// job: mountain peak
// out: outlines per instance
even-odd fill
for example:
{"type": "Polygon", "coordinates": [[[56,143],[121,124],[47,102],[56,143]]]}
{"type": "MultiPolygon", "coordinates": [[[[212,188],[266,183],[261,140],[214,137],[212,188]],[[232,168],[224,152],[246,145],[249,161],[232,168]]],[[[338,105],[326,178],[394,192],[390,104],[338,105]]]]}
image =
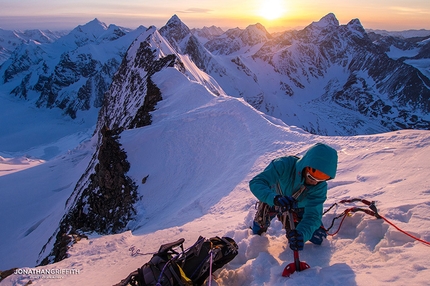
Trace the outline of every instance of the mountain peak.
{"type": "Polygon", "coordinates": [[[246,29],[255,29],[265,32],[263,33],[267,33],[267,31],[263,25],[259,23],[257,23],[253,25],[249,25],[246,29]]]}
{"type": "Polygon", "coordinates": [[[317,22],[313,22],[298,33],[302,35],[306,38],[313,34],[312,38],[318,38],[320,34],[320,33],[325,32],[336,29],[338,26],[339,28],[339,23],[337,19],[333,13],[329,13],[318,21],[317,22]]]}
{"type": "Polygon", "coordinates": [[[166,24],[167,26],[172,25],[177,25],[182,23],[182,22],[179,17],[175,14],[168,20],[168,22],[166,24]]]}
{"type": "Polygon", "coordinates": [[[243,39],[245,34],[246,36],[244,37],[248,39],[248,41],[250,40],[252,41],[248,44],[253,45],[257,43],[264,42],[271,38],[271,35],[267,31],[263,25],[259,23],[256,24],[248,26],[242,34],[243,39]]]}
{"type": "Polygon", "coordinates": [[[102,27],[105,31],[108,28],[106,24],[100,21],[96,18],[93,19],[93,20],[84,25],[86,27],[91,28],[95,28],[102,27]]]}
{"type": "Polygon", "coordinates": [[[83,25],[80,25],[75,28],[71,33],[77,33],[81,34],[82,33],[95,36],[95,35],[99,35],[108,29],[107,25],[96,18],[91,21],[83,25]]]}
{"type": "Polygon", "coordinates": [[[184,24],[176,14],[174,14],[168,21],[165,26],[160,29],[160,30],[171,29],[179,29],[186,33],[190,33],[190,31],[188,27],[184,24]]]}
{"type": "Polygon", "coordinates": [[[347,26],[350,30],[354,30],[360,32],[364,34],[365,32],[365,30],[361,23],[359,19],[352,19],[347,25],[347,26]]]}
{"type": "Polygon", "coordinates": [[[313,25],[317,26],[322,28],[330,26],[339,26],[339,22],[336,17],[333,13],[330,13],[325,16],[321,18],[318,22],[313,22],[313,25]]]}
{"type": "Polygon", "coordinates": [[[180,46],[181,46],[180,42],[187,38],[191,35],[191,31],[179,18],[175,13],[169,20],[166,24],[166,25],[160,28],[159,31],[161,35],[167,39],[170,43],[172,45],[177,49],[180,51],[181,50],[180,46]]]}

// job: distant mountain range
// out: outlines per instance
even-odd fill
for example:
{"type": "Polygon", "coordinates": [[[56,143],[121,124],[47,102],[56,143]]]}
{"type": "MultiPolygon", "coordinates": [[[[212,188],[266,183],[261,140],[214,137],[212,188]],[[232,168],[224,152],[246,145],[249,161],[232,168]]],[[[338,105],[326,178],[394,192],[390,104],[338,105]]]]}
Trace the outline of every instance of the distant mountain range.
{"type": "MultiPolygon", "coordinates": [[[[175,14],[164,26],[157,30],[170,47],[169,53],[185,55],[200,69],[216,81],[207,87],[215,92],[243,98],[256,109],[315,134],[328,135],[343,135],[370,134],[408,128],[419,129],[430,129],[429,109],[430,85],[430,31],[425,30],[396,32],[365,30],[358,19],[351,20],[347,25],[340,25],[334,14],[329,14],[299,31],[289,31],[272,35],[260,24],[251,25],[244,29],[235,28],[225,31],[215,26],[198,29],[189,29],[175,14]]],[[[77,27],[68,33],[33,30],[22,32],[0,30],[1,57],[2,61],[0,91],[30,101],[42,108],[59,108],[72,118],[79,118],[78,112],[99,112],[110,86],[130,45],[147,30],[144,26],[133,30],[113,25],[108,26],[96,19],[89,23],[77,27]]]]}
{"type": "MultiPolygon", "coordinates": [[[[147,28],[142,27],[132,30],[113,25],[107,26],[96,19],[82,26],[78,26],[69,33],[54,40],[46,37],[42,43],[36,40],[28,40],[17,46],[10,56],[0,67],[2,78],[0,89],[7,93],[27,100],[34,101],[38,107],[55,108],[63,109],[65,114],[73,118],[77,117],[76,112],[94,109],[97,113],[103,102],[104,94],[107,90],[114,74],[118,68],[127,49],[133,40],[147,28]]],[[[43,32],[38,33],[34,32],[35,35],[39,35],[43,32]]]]}

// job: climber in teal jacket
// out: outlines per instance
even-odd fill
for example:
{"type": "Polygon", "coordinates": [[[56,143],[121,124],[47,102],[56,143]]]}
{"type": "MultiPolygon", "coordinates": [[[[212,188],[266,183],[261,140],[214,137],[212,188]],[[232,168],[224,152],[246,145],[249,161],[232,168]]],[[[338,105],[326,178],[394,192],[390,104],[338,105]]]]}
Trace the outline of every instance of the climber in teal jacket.
{"type": "Polygon", "coordinates": [[[252,229],[254,234],[260,234],[266,231],[272,219],[279,213],[278,209],[281,207],[292,211],[294,215],[296,226],[294,230],[289,229],[286,225],[287,236],[290,248],[294,250],[302,250],[305,242],[309,240],[316,244],[321,244],[323,240],[327,235],[322,225],[322,221],[323,205],[327,196],[327,180],[335,178],[338,160],[337,151],[326,144],[318,143],[309,148],[303,157],[289,156],[279,158],[274,160],[259,174],[252,179],[249,184],[251,191],[260,202],[253,224],[252,229]]]}

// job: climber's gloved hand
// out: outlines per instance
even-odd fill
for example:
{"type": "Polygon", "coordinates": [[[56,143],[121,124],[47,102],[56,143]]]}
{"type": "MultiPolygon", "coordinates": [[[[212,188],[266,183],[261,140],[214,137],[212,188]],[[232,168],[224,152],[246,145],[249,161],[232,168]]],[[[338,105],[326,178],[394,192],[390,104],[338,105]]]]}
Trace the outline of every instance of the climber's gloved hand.
{"type": "Polygon", "coordinates": [[[290,196],[286,196],[278,195],[274,197],[274,205],[277,206],[281,207],[286,208],[286,210],[294,209],[298,207],[297,202],[297,200],[290,196]]]}
{"type": "Polygon", "coordinates": [[[299,231],[295,229],[294,230],[290,230],[287,234],[287,236],[289,243],[289,247],[294,251],[299,251],[303,250],[304,246],[304,239],[303,234],[299,231]]]}
{"type": "Polygon", "coordinates": [[[321,245],[323,241],[323,238],[327,238],[327,232],[322,226],[316,230],[313,234],[310,240],[309,241],[317,245],[321,245]]]}

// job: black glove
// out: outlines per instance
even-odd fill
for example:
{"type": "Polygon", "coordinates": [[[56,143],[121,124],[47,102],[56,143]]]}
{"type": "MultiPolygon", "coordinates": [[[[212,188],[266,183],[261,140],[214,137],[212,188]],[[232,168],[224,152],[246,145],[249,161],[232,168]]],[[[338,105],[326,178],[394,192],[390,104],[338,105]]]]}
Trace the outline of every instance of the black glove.
{"type": "Polygon", "coordinates": [[[323,238],[327,238],[327,234],[326,230],[322,227],[320,227],[313,233],[312,237],[309,241],[315,244],[320,245],[322,244],[323,240],[323,238]]]}
{"type": "Polygon", "coordinates": [[[274,199],[274,205],[277,206],[285,208],[288,210],[293,209],[298,207],[296,199],[293,199],[295,198],[289,196],[285,196],[277,195],[274,199]]]}
{"type": "Polygon", "coordinates": [[[289,246],[292,250],[297,251],[295,250],[299,251],[303,250],[304,246],[304,239],[303,234],[295,229],[294,230],[290,230],[287,234],[287,237],[289,241],[289,246]]]}

